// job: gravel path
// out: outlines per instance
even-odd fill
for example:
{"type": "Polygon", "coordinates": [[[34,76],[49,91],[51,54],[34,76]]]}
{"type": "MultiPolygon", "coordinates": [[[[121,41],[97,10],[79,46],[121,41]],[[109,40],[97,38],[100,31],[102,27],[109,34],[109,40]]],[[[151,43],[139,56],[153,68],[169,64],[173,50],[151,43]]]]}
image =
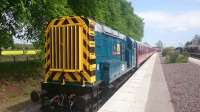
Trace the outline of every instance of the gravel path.
{"type": "Polygon", "coordinates": [[[176,112],[200,112],[200,66],[192,63],[178,64],[164,64],[162,58],[162,64],[163,70],[167,84],[168,86],[172,101],[175,111],[176,112]]]}

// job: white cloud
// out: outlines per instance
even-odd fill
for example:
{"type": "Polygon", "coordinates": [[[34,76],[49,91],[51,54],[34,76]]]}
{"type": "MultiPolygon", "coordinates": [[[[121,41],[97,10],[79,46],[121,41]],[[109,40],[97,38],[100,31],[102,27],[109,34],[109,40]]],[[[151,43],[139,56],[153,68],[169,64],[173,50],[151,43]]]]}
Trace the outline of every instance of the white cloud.
{"type": "MultiPolygon", "coordinates": [[[[196,2],[200,2],[200,0],[193,0],[196,2]]],[[[190,1],[191,3],[191,0],[187,0],[190,1]]]]}
{"type": "Polygon", "coordinates": [[[193,1],[193,3],[197,3],[200,2],[200,0],[176,0],[180,2],[184,2],[184,1],[192,3],[193,1]]]}
{"type": "Polygon", "coordinates": [[[194,11],[179,13],[172,13],[160,11],[149,11],[145,12],[141,12],[137,14],[143,18],[144,18],[145,25],[148,27],[163,30],[179,32],[183,31],[187,31],[193,29],[200,29],[200,11],[194,11]]]}

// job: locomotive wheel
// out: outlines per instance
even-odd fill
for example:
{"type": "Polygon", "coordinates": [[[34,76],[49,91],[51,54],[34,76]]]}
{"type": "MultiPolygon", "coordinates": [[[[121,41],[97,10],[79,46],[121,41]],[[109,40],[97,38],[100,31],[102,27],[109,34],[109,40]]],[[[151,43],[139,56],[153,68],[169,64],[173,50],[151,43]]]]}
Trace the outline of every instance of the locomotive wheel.
{"type": "Polygon", "coordinates": [[[41,103],[42,107],[41,105],[41,111],[44,112],[53,112],[53,110],[50,104],[49,99],[48,97],[43,96],[41,99],[41,103]]]}
{"type": "Polygon", "coordinates": [[[42,100],[41,104],[42,102],[42,107],[41,108],[42,112],[66,112],[66,108],[62,106],[60,106],[57,104],[50,102],[49,98],[48,97],[44,97],[43,96],[42,100]]]}
{"type": "Polygon", "coordinates": [[[39,102],[40,98],[40,92],[39,91],[35,91],[35,90],[31,92],[31,100],[34,102],[39,102]]]}

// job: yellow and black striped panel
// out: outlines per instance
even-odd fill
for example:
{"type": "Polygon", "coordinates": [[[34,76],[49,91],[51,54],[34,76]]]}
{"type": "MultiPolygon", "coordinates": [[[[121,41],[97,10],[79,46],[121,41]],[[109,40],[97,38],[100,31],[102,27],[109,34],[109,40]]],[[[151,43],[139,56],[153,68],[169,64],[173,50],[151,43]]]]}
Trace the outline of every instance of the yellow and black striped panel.
{"type": "Polygon", "coordinates": [[[85,83],[94,84],[96,80],[95,72],[96,68],[96,64],[95,43],[94,38],[95,34],[94,32],[95,22],[92,20],[83,17],[77,16],[68,16],[66,17],[61,17],[57,19],[52,20],[49,24],[46,30],[45,39],[45,81],[43,82],[54,81],[58,81],[62,83],[63,84],[70,82],[81,82],[85,83]]]}

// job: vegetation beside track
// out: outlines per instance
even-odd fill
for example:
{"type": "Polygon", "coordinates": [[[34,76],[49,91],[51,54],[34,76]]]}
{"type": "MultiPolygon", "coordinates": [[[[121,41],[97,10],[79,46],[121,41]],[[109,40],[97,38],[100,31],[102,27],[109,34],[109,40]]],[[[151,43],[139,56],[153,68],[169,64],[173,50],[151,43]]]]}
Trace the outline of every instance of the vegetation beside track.
{"type": "Polygon", "coordinates": [[[15,37],[19,39],[24,39],[30,41],[34,43],[33,45],[38,47],[42,49],[44,46],[44,30],[49,21],[55,18],[62,16],[83,16],[92,18],[97,21],[119,31],[120,32],[128,36],[130,36],[139,41],[143,38],[143,28],[144,26],[143,19],[138,16],[134,13],[134,9],[131,3],[126,0],[3,0],[0,5],[0,25],[1,23],[0,30],[0,48],[4,48],[13,47],[14,41],[12,37],[15,37]]]}
{"type": "Polygon", "coordinates": [[[162,53],[162,57],[163,55],[165,58],[165,63],[187,63],[188,61],[189,54],[187,52],[183,51],[176,51],[176,49],[171,47],[163,49],[162,53]]]}
{"type": "Polygon", "coordinates": [[[33,89],[38,88],[41,80],[42,70],[42,66],[40,60],[36,59],[33,57],[27,62],[26,58],[25,58],[22,56],[18,56],[15,63],[13,62],[11,57],[5,56],[0,56],[0,103],[5,102],[13,101],[14,100],[21,97],[29,97],[30,93],[33,89]]]}

